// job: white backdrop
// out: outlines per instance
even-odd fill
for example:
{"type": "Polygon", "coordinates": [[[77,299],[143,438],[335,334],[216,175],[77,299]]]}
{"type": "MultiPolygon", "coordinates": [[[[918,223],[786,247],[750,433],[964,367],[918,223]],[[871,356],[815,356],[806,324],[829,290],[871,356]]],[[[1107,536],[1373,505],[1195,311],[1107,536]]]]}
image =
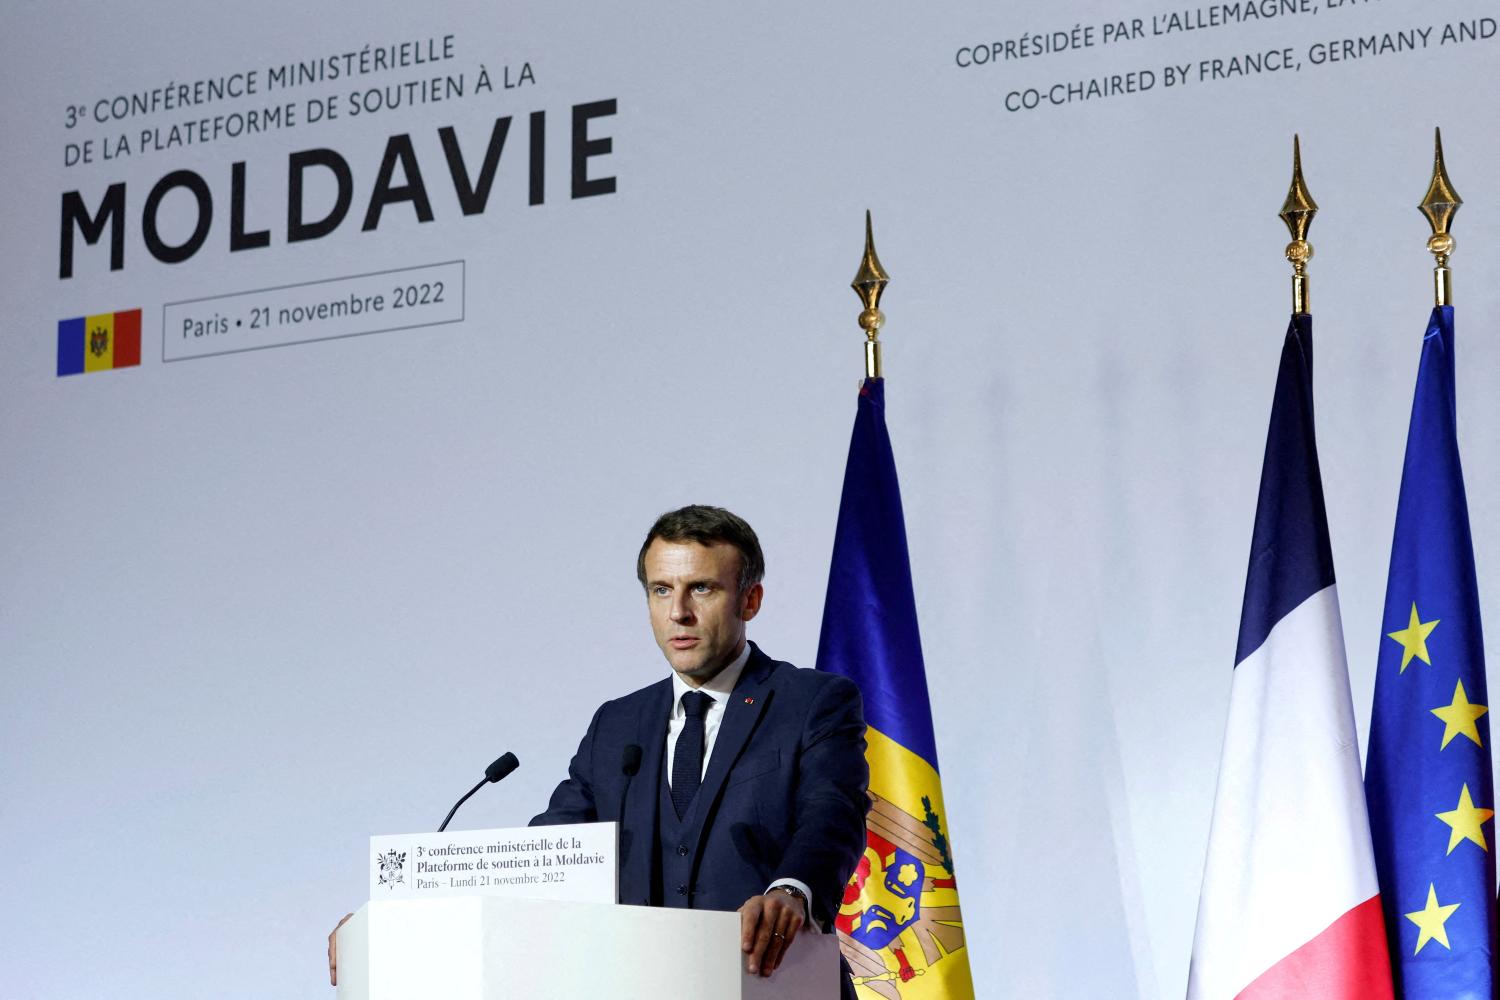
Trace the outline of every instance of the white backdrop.
{"type": "MultiPolygon", "coordinates": [[[[328,997],[321,944],[334,919],[360,902],[366,835],[429,828],[500,750],[515,749],[523,769],[464,808],[461,825],[518,825],[540,808],[597,703],[662,675],[632,567],[640,537],[657,512],[689,501],[729,505],[755,524],[768,550],[767,602],[751,634],[775,655],[812,664],[860,361],[853,276],[868,206],[888,271],[887,388],[972,965],[981,997],[1172,997],[1184,989],[1270,393],[1290,299],[1280,209],[1295,131],[1321,213],[1313,227],[1319,430],[1357,712],[1365,730],[1407,411],[1431,292],[1425,223],[1415,211],[1431,172],[1431,127],[1442,124],[1452,180],[1468,202],[1455,222],[1461,428],[1482,592],[1496,629],[1500,407],[1493,392],[1500,243],[1494,6],[1486,0],[1307,3],[1304,13],[1224,21],[1224,8],[1088,2],[692,5],[412,4],[104,5],[11,1],[0,16],[5,335],[0,390],[0,842],[8,862],[0,930],[0,995],[8,997],[328,997]],[[165,363],[164,304],[456,260],[464,261],[464,321],[165,363]],[[381,49],[445,44],[452,58],[112,120],[109,99],[248,71],[381,49]],[[330,236],[287,242],[288,155],[332,148],[351,165],[352,208],[330,236]],[[200,174],[214,198],[207,242],[176,265],[148,253],[142,219],[151,186],[178,169],[200,174]],[[140,367],[57,378],[58,320],[133,307],[144,313],[140,367]],[[59,278],[62,196],[76,190],[91,213],[124,181],[124,266],[76,233],[74,275],[59,278]],[[401,201],[360,230],[387,140],[408,134],[433,206],[430,223],[401,201]],[[485,212],[462,215],[437,131],[451,125],[474,173],[496,117],[514,116],[485,212]],[[140,132],[290,101],[295,126],[157,150],[140,132]],[[587,163],[615,192],[570,198],[571,108],[616,101],[587,131],[613,145],[587,163]],[[351,94],[461,73],[464,97],[349,116],[351,94]],[[1155,74],[1146,91],[1006,111],[1014,94],[1140,71],[1155,74]],[[246,228],[270,230],[270,246],[230,252],[232,163],[246,163],[246,228]],[[1431,28],[1425,47],[1328,62],[1343,40],[1431,28]],[[1286,50],[1297,68],[1203,80],[1203,62],[1286,50]],[[529,205],[529,115],[546,111],[544,200],[529,205]],[[1004,41],[1069,32],[1066,50],[1037,52],[1004,41]],[[1105,21],[1140,17],[1142,38],[1103,41],[1105,21]],[[305,104],[333,94],[347,113],[309,124],[305,104]],[[1444,24],[1477,22],[1485,38],[1440,45],[1444,24]],[[88,141],[94,161],[68,165],[67,144],[88,141]],[[961,67],[975,45],[1000,59],[961,67]]],[[[194,228],[194,200],[176,189],[159,206],[162,239],[181,244],[194,228]]],[[[333,202],[328,172],[309,172],[309,216],[333,202]]]]}

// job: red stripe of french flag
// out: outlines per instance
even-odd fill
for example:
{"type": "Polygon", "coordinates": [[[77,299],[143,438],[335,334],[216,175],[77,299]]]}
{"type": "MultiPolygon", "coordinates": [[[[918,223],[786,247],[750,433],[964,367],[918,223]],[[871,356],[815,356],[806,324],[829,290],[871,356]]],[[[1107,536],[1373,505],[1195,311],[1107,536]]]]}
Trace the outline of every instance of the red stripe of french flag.
{"type": "Polygon", "coordinates": [[[1237,1000],[1277,1000],[1294,997],[1316,1000],[1349,997],[1384,998],[1392,995],[1381,902],[1378,896],[1359,904],[1310,941],[1265,972],[1237,995],[1237,1000]]]}

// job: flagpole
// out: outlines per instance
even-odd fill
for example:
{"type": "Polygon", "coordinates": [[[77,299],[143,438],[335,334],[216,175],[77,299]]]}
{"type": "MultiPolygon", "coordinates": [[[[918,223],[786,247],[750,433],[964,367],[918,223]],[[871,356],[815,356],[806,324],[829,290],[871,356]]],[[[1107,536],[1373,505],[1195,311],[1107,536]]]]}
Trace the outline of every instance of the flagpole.
{"type": "Polygon", "coordinates": [[[859,857],[840,898],[833,898],[834,924],[858,1000],[976,1000],[944,798],[897,472],[888,429],[878,333],[885,319],[878,305],[889,278],[875,251],[870,214],[866,213],[866,247],[852,287],[863,303],[858,323],[865,333],[865,376],[859,388],[835,531],[816,664],[817,670],[850,678],[860,690],[864,715],[869,807],[859,857]]]}
{"type": "Polygon", "coordinates": [[[1308,191],[1303,176],[1300,155],[1300,138],[1294,134],[1293,176],[1287,196],[1279,214],[1293,238],[1284,251],[1286,258],[1293,266],[1292,286],[1293,300],[1293,313],[1298,315],[1310,313],[1309,279],[1305,269],[1314,254],[1313,248],[1306,238],[1309,229],[1318,207],[1308,191]]]}
{"type": "Polygon", "coordinates": [[[1435,155],[1432,179],[1419,209],[1430,223],[1433,233],[1426,246],[1435,258],[1434,282],[1435,306],[1452,306],[1452,283],[1448,261],[1457,246],[1449,231],[1454,216],[1463,202],[1453,188],[1446,171],[1441,140],[1441,132],[1439,127],[1435,132],[1435,155]]]}
{"type": "Polygon", "coordinates": [[[859,324],[866,334],[865,353],[866,377],[870,379],[883,378],[880,347],[878,339],[879,332],[885,321],[884,313],[878,308],[883,291],[890,279],[880,262],[874,247],[870,211],[866,211],[866,239],[864,252],[860,266],[851,286],[865,306],[858,319],[859,324]]]}
{"type": "Polygon", "coordinates": [[[1439,132],[1435,136],[1433,176],[1419,209],[1432,225],[1428,248],[1435,258],[1434,306],[1422,337],[1390,557],[1367,750],[1366,793],[1397,995],[1404,1000],[1494,996],[1496,907],[1494,846],[1476,824],[1493,823],[1495,809],[1490,740],[1490,709],[1471,526],[1457,437],[1454,313],[1448,260],[1455,247],[1449,228],[1461,202],[1447,177],[1439,132]],[[1456,706],[1474,720],[1473,728],[1447,730],[1456,706]],[[1445,723],[1441,738],[1426,721],[1435,717],[1445,723]],[[1437,804],[1457,803],[1457,809],[1437,811],[1437,804]],[[1434,832],[1434,819],[1448,827],[1434,832]]]}
{"type": "Polygon", "coordinates": [[[1382,899],[1366,806],[1313,417],[1313,344],[1306,264],[1313,254],[1306,235],[1317,208],[1302,177],[1299,140],[1294,138],[1292,183],[1280,216],[1293,236],[1285,257],[1293,265],[1293,312],[1283,343],[1267,432],[1218,779],[1189,970],[1187,1000],[1322,998],[1326,1000],[1393,1000],[1382,899]]]}

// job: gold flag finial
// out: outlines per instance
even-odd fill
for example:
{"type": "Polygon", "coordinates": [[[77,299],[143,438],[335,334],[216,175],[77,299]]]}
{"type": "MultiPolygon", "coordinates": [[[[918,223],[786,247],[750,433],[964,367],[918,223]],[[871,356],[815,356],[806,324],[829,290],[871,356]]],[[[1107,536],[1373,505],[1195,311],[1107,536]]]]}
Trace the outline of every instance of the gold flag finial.
{"type": "Polygon", "coordinates": [[[1286,199],[1279,214],[1293,238],[1285,250],[1286,259],[1293,264],[1293,312],[1297,314],[1307,313],[1310,309],[1309,280],[1306,271],[1307,262],[1313,257],[1313,249],[1306,237],[1318,207],[1307,189],[1303,175],[1300,154],[1300,137],[1294,134],[1293,176],[1286,199]]]}
{"type": "Polygon", "coordinates": [[[882,369],[878,337],[880,328],[884,325],[885,318],[878,306],[884,289],[889,282],[889,276],[882,266],[876,253],[873,238],[871,216],[867,209],[866,216],[866,238],[864,252],[860,266],[851,286],[865,306],[857,321],[866,334],[865,354],[866,358],[866,378],[882,378],[882,369]]]}
{"type": "Polygon", "coordinates": [[[1454,189],[1447,174],[1443,153],[1440,127],[1435,132],[1435,155],[1432,179],[1419,209],[1429,221],[1433,232],[1427,244],[1428,249],[1434,256],[1436,263],[1434,274],[1435,303],[1439,306],[1452,306],[1451,273],[1447,265],[1450,256],[1457,246],[1449,230],[1456,212],[1463,202],[1454,189]]]}

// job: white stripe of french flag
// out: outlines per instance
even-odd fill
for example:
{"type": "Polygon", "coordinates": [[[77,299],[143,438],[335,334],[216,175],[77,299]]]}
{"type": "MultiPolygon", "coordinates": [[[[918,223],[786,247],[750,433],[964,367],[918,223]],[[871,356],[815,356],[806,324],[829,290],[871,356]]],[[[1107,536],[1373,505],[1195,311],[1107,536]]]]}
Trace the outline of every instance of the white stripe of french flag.
{"type": "Polygon", "coordinates": [[[1316,593],[1277,623],[1264,645],[1235,668],[1187,994],[1189,1000],[1291,1000],[1381,1000],[1392,996],[1389,969],[1335,586],[1316,593]]]}

